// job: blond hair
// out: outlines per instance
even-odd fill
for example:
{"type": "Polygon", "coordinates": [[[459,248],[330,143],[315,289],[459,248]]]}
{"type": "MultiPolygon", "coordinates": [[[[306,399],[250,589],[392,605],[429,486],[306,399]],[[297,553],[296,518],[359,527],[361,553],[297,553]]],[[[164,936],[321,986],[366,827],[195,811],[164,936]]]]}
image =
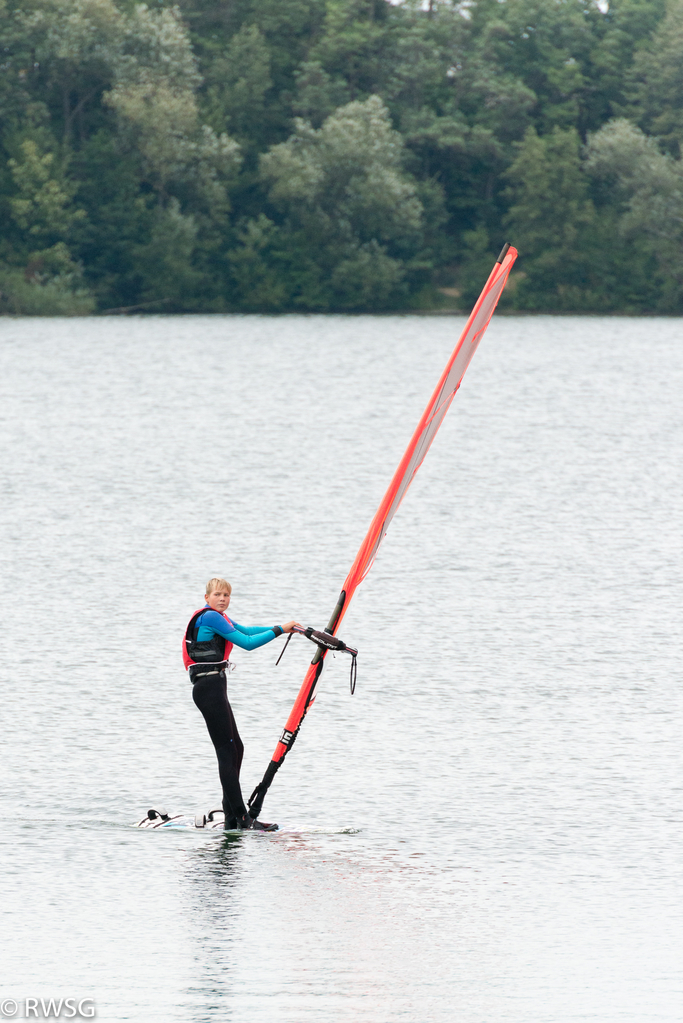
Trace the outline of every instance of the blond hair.
{"type": "Polygon", "coordinates": [[[224,579],[216,577],[211,579],[207,584],[205,594],[207,597],[212,593],[219,590],[226,590],[231,595],[231,584],[224,579]]]}

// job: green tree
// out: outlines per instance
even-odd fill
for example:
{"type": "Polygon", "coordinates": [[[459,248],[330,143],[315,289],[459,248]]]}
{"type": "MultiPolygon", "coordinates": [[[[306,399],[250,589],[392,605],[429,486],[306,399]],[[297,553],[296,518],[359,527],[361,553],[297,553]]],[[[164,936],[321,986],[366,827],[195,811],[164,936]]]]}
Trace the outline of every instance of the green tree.
{"type": "MultiPolygon", "coordinates": [[[[291,279],[292,246],[288,252],[282,250],[282,239],[276,225],[261,213],[257,218],[247,221],[237,233],[237,244],[229,251],[227,258],[231,267],[236,306],[245,310],[266,311],[280,311],[292,303],[291,289],[294,283],[291,279]]],[[[307,293],[309,304],[315,305],[309,290],[302,286],[302,267],[299,265],[298,284],[299,294],[307,293]]],[[[324,307],[324,300],[318,300],[324,307]]]]}
{"type": "MultiPolygon", "coordinates": [[[[391,127],[387,109],[377,96],[363,102],[353,102],[339,109],[317,129],[297,119],[295,132],[287,142],[273,147],[261,158],[261,175],[269,187],[268,199],[280,217],[280,233],[290,249],[300,249],[304,241],[319,271],[314,290],[319,296],[316,304],[339,308],[383,308],[406,293],[404,260],[416,256],[423,240],[423,209],[414,185],[402,170],[403,149],[400,135],[391,127]]],[[[300,288],[295,298],[311,303],[300,288]]],[[[305,294],[311,295],[310,282],[305,294]]]]}
{"type": "Polygon", "coordinates": [[[335,80],[326,72],[318,60],[304,61],[294,75],[296,82],[296,94],[293,104],[293,112],[311,123],[317,129],[336,108],[346,104],[350,99],[348,87],[345,80],[339,75],[335,80]]]}
{"type": "Polygon", "coordinates": [[[202,275],[193,264],[198,232],[194,217],[181,213],[179,201],[172,197],[166,207],[158,206],[153,210],[150,237],[146,243],[133,248],[133,265],[143,283],[140,293],[141,304],[160,302],[167,305],[169,311],[193,307],[202,283],[202,275]]]}
{"type": "Polygon", "coordinates": [[[48,245],[65,238],[74,222],[85,215],[83,210],[74,208],[71,201],[76,190],[74,185],[66,181],[62,173],[54,174],[55,154],[50,152],[41,155],[35,142],[31,140],[25,140],[20,147],[22,159],[10,159],[9,164],[17,189],[16,194],[8,199],[13,220],[29,237],[34,243],[48,245]]]}
{"type": "Polygon", "coordinates": [[[17,19],[35,55],[31,74],[39,88],[44,88],[48,101],[52,103],[54,119],[61,120],[63,142],[68,145],[72,140],[74,124],[78,126],[80,138],[84,139],[88,128],[88,115],[93,108],[95,119],[99,120],[99,102],[103,90],[111,79],[111,69],[119,57],[124,35],[124,18],[113,0],[27,0],[27,4],[18,10],[17,19]]]}
{"type": "Polygon", "coordinates": [[[415,192],[415,187],[402,172],[403,140],[391,126],[387,110],[379,97],[374,96],[363,103],[353,102],[337,110],[317,131],[301,119],[296,121],[296,131],[287,142],[273,147],[261,160],[262,176],[270,184],[269,199],[276,207],[325,232],[333,225],[337,238],[346,234],[364,241],[374,239],[399,246],[414,244],[420,233],[422,208],[415,192]]]}
{"type": "Polygon", "coordinates": [[[239,145],[224,133],[218,135],[207,125],[200,122],[196,91],[201,80],[187,33],[173,10],[153,12],[140,4],[126,21],[123,47],[114,67],[114,86],[104,97],[105,102],[118,113],[122,132],[141,154],[146,177],[165,200],[168,196],[169,182],[194,182],[197,192],[213,204],[223,208],[226,203],[225,190],[219,179],[233,175],[240,163],[239,145]]]}
{"type": "Polygon", "coordinates": [[[683,144],[683,0],[672,0],[666,16],[648,42],[636,55],[631,73],[633,104],[632,111],[641,126],[651,134],[658,136],[669,151],[676,156],[681,156],[683,144]]]}
{"type": "Polygon", "coordinates": [[[245,148],[249,174],[255,162],[255,151],[263,151],[269,146],[286,138],[291,130],[291,101],[296,89],[295,73],[307,55],[325,17],[328,0],[225,0],[221,4],[211,0],[182,0],[181,9],[190,24],[201,71],[206,83],[207,118],[216,131],[229,130],[237,136],[245,148]],[[258,115],[249,122],[249,114],[237,105],[238,93],[250,107],[258,107],[258,115]],[[265,78],[259,79],[260,69],[264,71],[265,78]],[[267,79],[268,89],[261,89],[267,79]],[[242,123],[246,130],[242,136],[242,123]]]}
{"type": "Polygon", "coordinates": [[[512,297],[516,308],[559,311],[601,311],[616,310],[634,312],[653,307],[657,300],[658,284],[652,279],[655,268],[640,240],[628,239],[619,228],[620,212],[612,189],[596,188],[597,166],[585,161],[576,131],[556,128],[548,136],[540,137],[530,128],[516,158],[506,174],[511,205],[506,220],[511,240],[520,248],[520,277],[512,297]]]}
{"type": "Polygon", "coordinates": [[[0,309],[11,312],[41,315],[76,314],[90,312],[94,307],[94,300],[83,283],[81,267],[73,258],[67,245],[75,223],[84,218],[84,211],[73,204],[74,185],[68,181],[51,152],[42,154],[34,141],[27,139],[20,145],[18,157],[9,159],[9,165],[16,190],[6,199],[10,217],[14,224],[14,231],[6,231],[2,246],[5,258],[0,264],[0,309]]]}
{"type": "Polygon", "coordinates": [[[505,175],[509,183],[507,195],[511,203],[506,219],[510,235],[522,255],[521,265],[526,276],[517,289],[517,301],[521,307],[536,309],[568,309],[585,307],[586,299],[582,294],[589,286],[589,266],[581,244],[595,225],[595,210],[589,195],[588,181],[581,168],[580,140],[575,129],[556,128],[543,138],[532,128],[528,129],[514,161],[505,175]]]}
{"type": "Polygon", "coordinates": [[[649,48],[651,36],[666,14],[667,0],[611,0],[602,13],[602,31],[598,42],[592,52],[593,69],[589,83],[592,94],[592,107],[594,114],[590,119],[589,127],[594,129],[610,117],[624,113],[630,106],[633,88],[632,68],[634,60],[643,49],[649,48]]]}
{"type": "Polygon", "coordinates": [[[662,153],[654,139],[650,138],[626,119],[614,119],[590,138],[587,153],[587,169],[594,176],[607,182],[611,189],[615,189],[619,203],[618,230],[635,258],[644,251],[657,271],[660,285],[659,294],[650,297],[650,306],[666,312],[679,312],[683,304],[683,161],[662,153]]]}
{"type": "Polygon", "coordinates": [[[204,105],[208,122],[219,132],[227,128],[243,146],[249,147],[260,142],[258,126],[263,124],[265,117],[265,97],[272,85],[270,74],[270,53],[264,37],[257,25],[252,24],[243,26],[230,40],[223,54],[213,61],[207,73],[208,88],[204,105]]]}
{"type": "Polygon", "coordinates": [[[96,0],[0,0],[0,233],[1,289],[16,309],[83,308],[80,268],[103,308],[154,304],[163,309],[358,309],[411,307],[428,299],[433,281],[460,286],[467,300],[499,247],[504,222],[522,252],[515,302],[521,309],[678,309],[677,190],[683,103],[680,69],[683,46],[683,0],[298,0],[96,0]],[[659,143],[608,125],[609,118],[626,115],[659,143]]]}
{"type": "Polygon", "coordinates": [[[387,61],[391,58],[392,48],[389,41],[394,23],[385,0],[327,0],[325,20],[320,35],[309,52],[309,60],[316,61],[334,78],[339,77],[345,81],[351,98],[365,98],[387,76],[387,61]]]}
{"type": "Polygon", "coordinates": [[[502,4],[494,0],[477,0],[473,8],[473,28],[477,51],[488,64],[495,63],[508,78],[521,84],[534,95],[536,102],[533,111],[535,128],[545,134],[554,127],[568,128],[575,125],[581,133],[589,125],[594,72],[592,56],[603,26],[603,16],[594,0],[507,0],[502,4]]]}
{"type": "Polygon", "coordinates": [[[42,152],[32,138],[20,143],[17,159],[11,158],[8,163],[15,186],[14,192],[7,197],[7,205],[15,230],[5,232],[4,247],[5,262],[0,268],[4,298],[2,303],[9,311],[48,314],[90,312],[95,304],[83,282],[81,267],[73,258],[67,243],[71,240],[74,225],[86,216],[73,202],[76,185],[67,178],[55,158],[54,152],[42,152]]]}

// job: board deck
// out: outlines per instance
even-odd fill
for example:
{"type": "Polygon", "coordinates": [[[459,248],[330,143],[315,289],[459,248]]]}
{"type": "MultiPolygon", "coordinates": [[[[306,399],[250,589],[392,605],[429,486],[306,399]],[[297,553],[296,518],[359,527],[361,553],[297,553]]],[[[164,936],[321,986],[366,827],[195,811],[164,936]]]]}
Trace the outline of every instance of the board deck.
{"type": "MultiPolygon", "coordinates": [[[[164,830],[181,830],[202,833],[211,832],[215,834],[234,835],[242,835],[254,832],[237,829],[225,830],[222,810],[211,811],[206,815],[193,815],[169,813],[162,809],[149,810],[146,817],[131,826],[141,829],[164,830]],[[150,818],[150,814],[156,815],[150,818]]],[[[300,835],[356,835],[363,829],[351,826],[343,826],[331,823],[325,824],[298,824],[291,821],[279,827],[277,832],[255,832],[259,834],[300,835]]]]}
{"type": "MultiPolygon", "coordinates": [[[[225,832],[224,823],[224,816],[222,810],[211,810],[208,815],[202,814],[198,815],[170,814],[163,808],[150,809],[145,817],[136,823],[136,827],[145,829],[176,828],[199,830],[213,830],[225,832]]],[[[235,829],[236,833],[240,833],[239,829],[235,829]]]]}

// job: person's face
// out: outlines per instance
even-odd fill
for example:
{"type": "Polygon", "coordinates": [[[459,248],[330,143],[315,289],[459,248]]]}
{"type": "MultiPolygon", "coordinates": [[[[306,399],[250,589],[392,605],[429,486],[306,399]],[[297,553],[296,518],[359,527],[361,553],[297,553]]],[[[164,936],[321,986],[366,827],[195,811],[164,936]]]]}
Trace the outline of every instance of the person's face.
{"type": "Polygon", "coordinates": [[[206,594],[205,598],[210,607],[222,614],[226,611],[230,603],[230,598],[231,594],[226,590],[215,590],[210,594],[206,594]]]}

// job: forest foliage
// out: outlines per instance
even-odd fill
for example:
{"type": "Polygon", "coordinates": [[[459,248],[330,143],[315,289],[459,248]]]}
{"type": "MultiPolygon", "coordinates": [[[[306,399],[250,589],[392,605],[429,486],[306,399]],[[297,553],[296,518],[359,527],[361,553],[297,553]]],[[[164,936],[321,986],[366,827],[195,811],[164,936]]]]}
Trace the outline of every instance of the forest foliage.
{"type": "Polygon", "coordinates": [[[682,313],[683,303],[683,0],[190,0],[148,0],[0,0],[0,312],[55,315],[108,311],[374,311],[465,306],[475,297],[505,239],[517,245],[521,255],[506,298],[509,308],[538,311],[682,313]]]}

